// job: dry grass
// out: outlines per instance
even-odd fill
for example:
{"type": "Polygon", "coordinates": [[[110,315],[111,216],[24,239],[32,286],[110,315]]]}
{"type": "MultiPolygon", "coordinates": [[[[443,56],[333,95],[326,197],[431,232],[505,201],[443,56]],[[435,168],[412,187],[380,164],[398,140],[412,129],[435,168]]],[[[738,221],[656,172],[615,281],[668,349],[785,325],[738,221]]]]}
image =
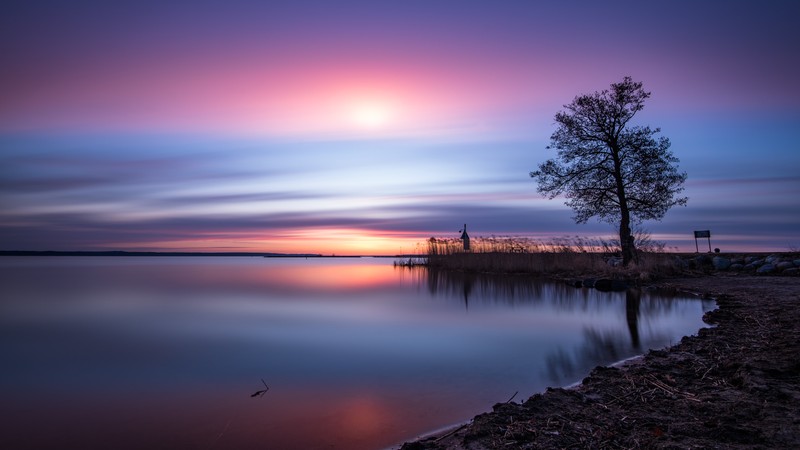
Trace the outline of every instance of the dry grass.
{"type": "Polygon", "coordinates": [[[672,275],[680,272],[680,267],[675,256],[663,252],[663,246],[650,247],[648,251],[640,251],[637,260],[624,269],[615,264],[618,260],[618,248],[614,242],[597,238],[569,237],[543,242],[527,238],[492,236],[488,238],[479,237],[470,241],[470,251],[464,251],[462,241],[458,239],[442,239],[432,238],[427,241],[427,265],[436,268],[472,272],[511,273],[527,273],[541,275],[592,275],[608,277],[633,278],[648,280],[661,276],[672,275]]]}
{"type": "MultiPolygon", "coordinates": [[[[580,236],[556,238],[546,242],[524,237],[506,236],[490,236],[470,239],[470,253],[565,253],[612,253],[618,250],[613,241],[596,238],[585,238],[580,236]]],[[[464,253],[462,240],[454,238],[431,238],[426,241],[428,255],[447,255],[464,253]]]]}

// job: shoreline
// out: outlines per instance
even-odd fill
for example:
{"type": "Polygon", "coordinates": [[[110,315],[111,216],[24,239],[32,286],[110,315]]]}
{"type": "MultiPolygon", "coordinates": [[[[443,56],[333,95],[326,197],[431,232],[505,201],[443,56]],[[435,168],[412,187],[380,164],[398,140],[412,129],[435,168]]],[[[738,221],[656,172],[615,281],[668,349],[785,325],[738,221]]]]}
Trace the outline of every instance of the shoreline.
{"type": "MultiPolygon", "coordinates": [[[[469,419],[464,421],[448,425],[423,433],[404,443],[398,443],[382,450],[398,450],[402,448],[403,444],[429,440],[434,440],[438,441],[443,439],[465,427],[470,425],[474,419],[469,419]]],[[[627,365],[640,363],[644,358],[647,353],[637,355],[620,360],[610,364],[606,367],[616,368],[620,368],[627,365]]],[[[566,385],[557,388],[566,390],[576,389],[582,385],[583,381],[582,379],[566,385]]],[[[699,294],[691,293],[691,295],[696,295],[699,299],[699,294]]]]}
{"type": "MultiPolygon", "coordinates": [[[[419,442],[419,441],[434,440],[438,441],[443,439],[465,427],[470,425],[474,419],[469,419],[464,421],[449,425],[444,426],[421,434],[413,439],[404,443],[399,443],[382,450],[398,450],[402,448],[403,444],[419,442]]],[[[608,365],[607,367],[614,368],[620,368],[630,364],[637,364],[644,360],[646,352],[638,355],[623,359],[608,365]]],[[[575,389],[581,386],[584,380],[579,380],[572,383],[556,388],[568,390],[575,389]]]]}
{"type": "Polygon", "coordinates": [[[778,447],[800,447],[800,373],[800,279],[793,277],[752,277],[712,275],[696,278],[672,278],[653,283],[654,287],[691,293],[700,297],[715,297],[718,307],[703,316],[709,326],[665,349],[650,350],[643,354],[608,366],[598,366],[581,381],[567,387],[551,388],[520,403],[498,403],[489,411],[463,423],[437,430],[395,448],[452,450],[510,448],[616,447],[620,448],[718,446],[729,448],[778,447]]]}

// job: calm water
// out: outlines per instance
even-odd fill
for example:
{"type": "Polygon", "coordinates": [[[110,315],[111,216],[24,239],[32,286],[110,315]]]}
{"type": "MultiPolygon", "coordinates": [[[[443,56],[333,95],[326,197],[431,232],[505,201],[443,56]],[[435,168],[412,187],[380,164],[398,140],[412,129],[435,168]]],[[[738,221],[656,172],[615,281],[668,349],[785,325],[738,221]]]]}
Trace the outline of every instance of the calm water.
{"type": "Polygon", "coordinates": [[[583,378],[592,368],[673,343],[704,326],[700,316],[714,305],[694,299],[665,297],[646,292],[604,293],[515,277],[470,277],[393,267],[390,259],[306,259],[136,257],[0,257],[0,332],[1,448],[164,448],[377,449],[393,446],[416,435],[471,418],[518,392],[517,401],[550,387],[570,384],[583,378]],[[262,378],[271,389],[262,396],[250,397],[263,387],[262,378]]]}

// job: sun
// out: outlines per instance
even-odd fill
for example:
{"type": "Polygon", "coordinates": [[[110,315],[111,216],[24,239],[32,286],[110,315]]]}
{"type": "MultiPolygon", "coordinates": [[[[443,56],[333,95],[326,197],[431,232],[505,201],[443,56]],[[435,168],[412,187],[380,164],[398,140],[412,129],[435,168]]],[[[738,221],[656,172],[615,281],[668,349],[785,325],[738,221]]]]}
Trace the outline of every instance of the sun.
{"type": "Polygon", "coordinates": [[[350,117],[353,123],[360,128],[365,128],[372,129],[385,127],[391,122],[393,114],[390,105],[374,102],[361,102],[353,105],[350,117]]]}

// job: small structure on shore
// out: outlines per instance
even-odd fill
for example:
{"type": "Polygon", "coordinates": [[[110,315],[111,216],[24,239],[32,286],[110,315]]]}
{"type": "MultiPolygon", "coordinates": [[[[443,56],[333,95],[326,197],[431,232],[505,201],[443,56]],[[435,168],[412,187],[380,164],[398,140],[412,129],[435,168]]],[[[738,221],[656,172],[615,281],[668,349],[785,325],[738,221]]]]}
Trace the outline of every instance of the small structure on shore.
{"type": "Polygon", "coordinates": [[[466,224],[464,224],[464,229],[460,231],[462,232],[460,239],[462,240],[463,244],[464,251],[469,251],[470,249],[470,239],[467,233],[466,224]]]}
{"type": "Polygon", "coordinates": [[[696,244],[696,252],[699,253],[699,247],[697,243],[697,239],[700,238],[707,238],[708,240],[709,253],[711,253],[711,248],[710,237],[711,235],[710,230],[696,230],[698,231],[694,231],[694,235],[696,244]]]}

